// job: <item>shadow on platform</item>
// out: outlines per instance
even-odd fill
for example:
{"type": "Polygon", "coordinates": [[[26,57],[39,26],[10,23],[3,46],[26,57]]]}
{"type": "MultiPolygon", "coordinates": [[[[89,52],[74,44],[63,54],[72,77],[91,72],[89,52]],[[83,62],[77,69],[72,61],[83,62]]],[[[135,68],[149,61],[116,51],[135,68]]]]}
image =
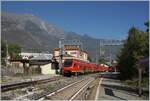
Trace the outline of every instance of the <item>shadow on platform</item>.
{"type": "Polygon", "coordinates": [[[112,90],[108,88],[104,88],[105,92],[105,94],[119,99],[122,100],[127,100],[125,99],[114,95],[114,94],[112,90]]]}
{"type": "MultiPolygon", "coordinates": [[[[102,86],[107,88],[106,91],[109,87],[109,89],[119,90],[128,92],[130,92],[125,94],[133,95],[137,95],[138,93],[138,89],[136,88],[126,86],[118,85],[102,84],[101,83],[102,86]]],[[[148,95],[149,93],[149,91],[145,90],[147,91],[143,91],[144,96],[145,95],[148,95]]]]}

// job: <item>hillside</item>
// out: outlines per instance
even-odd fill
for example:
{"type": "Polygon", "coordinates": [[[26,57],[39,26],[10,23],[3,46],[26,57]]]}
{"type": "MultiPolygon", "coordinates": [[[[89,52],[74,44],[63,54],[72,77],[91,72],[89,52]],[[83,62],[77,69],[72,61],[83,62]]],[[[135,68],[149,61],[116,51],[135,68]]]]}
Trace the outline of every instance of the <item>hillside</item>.
{"type": "MultiPolygon", "coordinates": [[[[58,47],[58,43],[59,39],[63,37],[67,40],[72,40],[76,39],[81,41],[83,44],[83,49],[89,53],[90,55],[90,56],[94,57],[97,55],[98,43],[100,39],[96,39],[91,37],[87,35],[80,35],[74,32],[67,32],[62,29],[59,28],[35,16],[28,14],[18,14],[14,13],[2,12],[1,17],[1,22],[2,20],[1,27],[2,31],[1,36],[2,36],[2,40],[7,40],[9,44],[10,43],[15,43],[21,46],[23,50],[28,51],[35,50],[44,51],[48,51],[52,52],[52,49],[58,47]]],[[[119,48],[116,47],[115,50],[117,50],[113,53],[116,53],[117,52],[119,48]]],[[[108,52],[108,48],[106,51],[106,55],[108,52]]]]}

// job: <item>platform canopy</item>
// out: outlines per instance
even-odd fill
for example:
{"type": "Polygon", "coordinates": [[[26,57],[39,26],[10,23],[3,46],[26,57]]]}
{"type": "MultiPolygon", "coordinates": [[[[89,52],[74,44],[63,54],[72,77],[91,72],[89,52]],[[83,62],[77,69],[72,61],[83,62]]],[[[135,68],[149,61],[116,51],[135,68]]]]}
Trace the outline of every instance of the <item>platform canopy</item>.
{"type": "Polygon", "coordinates": [[[52,56],[43,55],[39,55],[39,56],[31,58],[29,62],[30,65],[44,65],[52,62],[51,59],[52,61],[52,56]]]}

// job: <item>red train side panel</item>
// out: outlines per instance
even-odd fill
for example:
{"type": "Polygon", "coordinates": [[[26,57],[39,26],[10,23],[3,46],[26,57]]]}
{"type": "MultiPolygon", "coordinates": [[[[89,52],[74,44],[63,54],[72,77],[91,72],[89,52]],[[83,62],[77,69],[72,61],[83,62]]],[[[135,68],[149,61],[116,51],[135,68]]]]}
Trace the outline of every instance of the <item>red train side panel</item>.
{"type": "Polygon", "coordinates": [[[92,72],[107,71],[108,71],[109,68],[108,67],[100,66],[97,65],[93,63],[90,63],[83,61],[75,59],[66,59],[64,62],[62,70],[63,74],[68,73],[72,74],[79,73],[92,72]]]}

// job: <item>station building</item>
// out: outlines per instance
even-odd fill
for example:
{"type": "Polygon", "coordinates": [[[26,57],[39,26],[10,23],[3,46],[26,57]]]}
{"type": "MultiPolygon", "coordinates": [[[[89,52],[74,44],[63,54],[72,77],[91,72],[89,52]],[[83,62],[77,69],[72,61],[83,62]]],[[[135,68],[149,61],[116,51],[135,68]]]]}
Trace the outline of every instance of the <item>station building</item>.
{"type": "MultiPolygon", "coordinates": [[[[81,50],[78,46],[79,45],[64,45],[63,58],[63,60],[68,59],[76,59],[86,61],[88,62],[88,56],[87,52],[81,50]]],[[[53,56],[57,59],[55,60],[59,61],[60,53],[60,49],[59,48],[55,48],[54,50],[53,48],[53,56]]]]}

